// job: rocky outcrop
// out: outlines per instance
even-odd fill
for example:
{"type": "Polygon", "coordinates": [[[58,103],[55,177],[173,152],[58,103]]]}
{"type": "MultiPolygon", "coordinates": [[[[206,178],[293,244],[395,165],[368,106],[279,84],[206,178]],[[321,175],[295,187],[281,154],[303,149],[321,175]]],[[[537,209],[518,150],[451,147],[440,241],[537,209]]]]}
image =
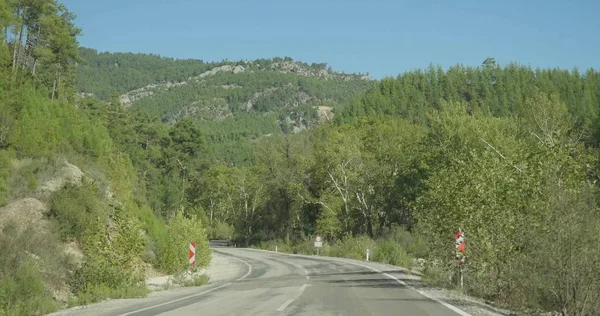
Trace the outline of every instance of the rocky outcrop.
{"type": "Polygon", "coordinates": [[[27,227],[30,225],[37,225],[35,226],[46,225],[42,222],[44,219],[44,215],[48,210],[47,206],[40,201],[34,198],[25,198],[9,204],[1,208],[0,209],[0,232],[1,234],[5,225],[10,222],[19,224],[19,228],[27,227]]]}
{"type": "Polygon", "coordinates": [[[78,167],[67,162],[59,169],[53,174],[51,175],[49,179],[42,184],[39,189],[38,188],[39,193],[50,193],[55,192],[66,185],[67,183],[78,184],[80,183],[84,174],[78,167]]]}
{"type": "Polygon", "coordinates": [[[153,95],[156,90],[164,89],[168,89],[172,87],[182,86],[187,85],[187,81],[181,82],[167,82],[147,85],[147,86],[134,90],[120,96],[120,101],[122,105],[128,107],[134,102],[143,98],[145,98],[153,95]]]}
{"type": "MultiPolygon", "coordinates": [[[[238,74],[253,70],[257,65],[251,61],[247,61],[242,64],[234,65],[224,65],[216,67],[197,76],[188,78],[188,81],[176,82],[167,82],[152,84],[146,86],[129,92],[120,96],[120,102],[127,107],[139,100],[154,95],[157,91],[164,90],[174,87],[186,85],[190,83],[200,83],[204,80],[220,73],[228,73],[238,74]]],[[[314,68],[300,62],[290,61],[283,61],[270,64],[269,68],[258,71],[272,71],[310,77],[317,77],[325,80],[340,79],[347,81],[357,79],[370,81],[375,80],[367,75],[355,75],[332,71],[324,68],[314,68]]],[[[252,107],[252,101],[249,101],[248,108],[252,107]]]]}

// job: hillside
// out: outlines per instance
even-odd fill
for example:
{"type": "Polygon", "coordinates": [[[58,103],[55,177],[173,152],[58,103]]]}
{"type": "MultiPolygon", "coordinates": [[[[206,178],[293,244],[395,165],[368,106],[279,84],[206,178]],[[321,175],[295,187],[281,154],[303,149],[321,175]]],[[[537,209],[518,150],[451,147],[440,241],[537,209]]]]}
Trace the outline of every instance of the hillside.
{"type": "Polygon", "coordinates": [[[308,64],[287,58],[260,59],[252,61],[224,61],[216,63],[206,63],[201,60],[179,60],[146,54],[118,53],[100,53],[90,48],[79,48],[81,60],[76,69],[76,81],[80,96],[117,101],[136,112],[169,124],[188,118],[193,120],[203,131],[212,151],[209,161],[227,165],[251,165],[255,163],[252,143],[265,136],[300,132],[309,129],[322,122],[332,120],[337,107],[348,103],[372,86],[376,81],[363,74],[349,74],[334,71],[324,63],[308,64]]]}
{"type": "MultiPolygon", "coordinates": [[[[328,120],[332,117],[331,110],[336,106],[348,102],[371,86],[374,81],[366,75],[335,72],[324,63],[311,65],[293,60],[288,57],[249,61],[206,63],[201,60],[178,60],[151,55],[124,53],[99,53],[92,49],[80,48],[80,54],[83,60],[77,67],[77,86],[81,95],[96,96],[107,101],[112,96],[119,95],[119,101],[125,106],[158,116],[165,122],[174,122],[185,117],[190,117],[200,121],[216,121],[225,120],[236,116],[236,114],[249,112],[287,114],[302,112],[302,116],[313,124],[315,116],[321,116],[328,120]]],[[[284,132],[300,130],[307,127],[308,122],[280,119],[279,123],[284,132]]]]}
{"type": "MultiPolygon", "coordinates": [[[[153,209],[146,189],[139,179],[131,157],[122,151],[125,146],[136,147],[117,137],[115,131],[122,127],[113,115],[115,109],[104,103],[84,103],[76,97],[74,82],[76,64],[79,59],[77,37],[81,31],[74,23],[75,16],[65,6],[51,0],[17,2],[0,0],[0,124],[0,315],[43,315],[66,306],[87,304],[110,298],[145,296],[148,292],[144,277],[149,273],[177,274],[189,269],[186,253],[176,249],[189,247],[187,238],[193,238],[197,243],[198,268],[207,266],[211,258],[206,235],[207,222],[196,218],[198,214],[170,205],[169,211],[161,214],[153,209]]],[[[164,137],[166,149],[181,146],[180,140],[164,137]]]]}

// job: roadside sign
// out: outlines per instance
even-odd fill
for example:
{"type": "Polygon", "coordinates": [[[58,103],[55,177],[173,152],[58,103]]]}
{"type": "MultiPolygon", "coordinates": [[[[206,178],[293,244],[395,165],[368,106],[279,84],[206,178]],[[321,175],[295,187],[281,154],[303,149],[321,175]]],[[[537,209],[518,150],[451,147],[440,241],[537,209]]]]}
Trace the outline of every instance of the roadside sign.
{"type": "Polygon", "coordinates": [[[321,248],[322,246],[322,237],[320,236],[316,236],[315,242],[314,243],[314,247],[321,248]]]}
{"type": "Polygon", "coordinates": [[[193,242],[192,241],[189,245],[189,253],[188,251],[189,258],[189,262],[193,267],[195,263],[195,243],[193,242]]]}
{"type": "Polygon", "coordinates": [[[458,231],[460,232],[455,233],[455,237],[456,259],[456,263],[459,265],[463,265],[465,262],[465,235],[464,231],[460,230],[458,231]]]}

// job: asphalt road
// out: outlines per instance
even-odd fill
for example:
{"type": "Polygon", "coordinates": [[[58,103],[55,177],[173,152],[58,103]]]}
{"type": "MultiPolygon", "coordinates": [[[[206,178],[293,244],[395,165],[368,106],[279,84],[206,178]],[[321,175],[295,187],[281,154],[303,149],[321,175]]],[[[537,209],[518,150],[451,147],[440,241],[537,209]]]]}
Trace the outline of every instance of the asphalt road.
{"type": "Polygon", "coordinates": [[[212,251],[238,258],[246,267],[236,279],[182,291],[168,297],[140,302],[133,301],[115,309],[100,311],[98,315],[148,316],[155,315],[175,316],[210,315],[312,315],[406,315],[415,316],[424,315],[437,316],[448,315],[453,316],[469,314],[427,298],[418,292],[403,285],[400,271],[379,271],[360,264],[329,260],[319,257],[301,257],[235,248],[217,248],[212,251]]]}

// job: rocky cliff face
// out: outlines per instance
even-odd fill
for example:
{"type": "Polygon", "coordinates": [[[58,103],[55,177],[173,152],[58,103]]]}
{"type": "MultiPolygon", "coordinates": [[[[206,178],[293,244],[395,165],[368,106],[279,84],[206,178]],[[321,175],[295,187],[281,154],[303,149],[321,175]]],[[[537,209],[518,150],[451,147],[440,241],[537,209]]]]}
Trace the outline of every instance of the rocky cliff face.
{"type": "MultiPolygon", "coordinates": [[[[349,80],[356,79],[358,75],[352,75],[329,70],[310,67],[305,64],[299,62],[289,61],[274,62],[266,68],[257,63],[251,61],[247,61],[237,65],[225,65],[216,67],[197,76],[193,77],[189,77],[186,81],[174,82],[167,81],[146,86],[126,93],[120,96],[120,102],[126,107],[131,106],[134,102],[153,95],[159,91],[195,83],[201,83],[203,80],[222,73],[229,73],[238,74],[250,71],[270,71],[296,75],[300,76],[321,78],[325,80],[338,79],[349,80]]],[[[358,76],[359,80],[372,81],[375,79],[365,75],[358,76]]]]}

